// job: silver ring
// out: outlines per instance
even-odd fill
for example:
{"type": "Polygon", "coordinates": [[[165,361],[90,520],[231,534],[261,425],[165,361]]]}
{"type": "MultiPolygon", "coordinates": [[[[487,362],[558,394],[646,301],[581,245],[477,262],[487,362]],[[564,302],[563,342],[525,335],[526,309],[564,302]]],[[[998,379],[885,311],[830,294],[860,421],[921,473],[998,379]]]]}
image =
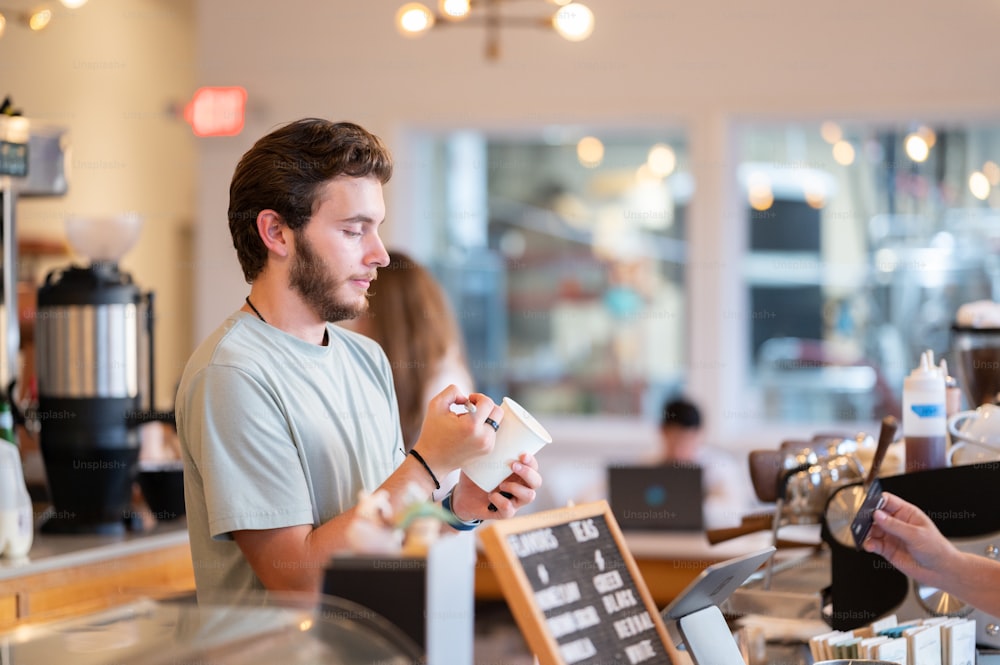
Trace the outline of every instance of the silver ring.
{"type": "Polygon", "coordinates": [[[499,423],[494,420],[490,417],[486,418],[485,423],[492,427],[494,431],[498,431],[499,427],[499,423]]]}

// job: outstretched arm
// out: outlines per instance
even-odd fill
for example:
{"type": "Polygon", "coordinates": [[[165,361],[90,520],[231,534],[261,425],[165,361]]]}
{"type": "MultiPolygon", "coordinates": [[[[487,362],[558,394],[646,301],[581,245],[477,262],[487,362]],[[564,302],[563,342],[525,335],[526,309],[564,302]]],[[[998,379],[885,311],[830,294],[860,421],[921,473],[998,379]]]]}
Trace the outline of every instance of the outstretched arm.
{"type": "Polygon", "coordinates": [[[882,556],[901,572],[921,583],[938,588],[954,595],[984,612],[995,615],[1000,613],[1000,561],[960,551],[942,535],[933,522],[921,509],[890,493],[885,493],[886,504],[874,514],[874,526],[864,544],[865,550],[882,556]]]}

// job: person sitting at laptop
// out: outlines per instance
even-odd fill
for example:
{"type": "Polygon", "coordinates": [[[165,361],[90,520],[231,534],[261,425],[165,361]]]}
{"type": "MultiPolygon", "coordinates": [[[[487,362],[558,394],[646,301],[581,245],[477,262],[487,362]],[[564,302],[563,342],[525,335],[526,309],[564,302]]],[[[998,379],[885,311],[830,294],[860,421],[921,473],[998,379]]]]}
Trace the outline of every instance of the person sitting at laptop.
{"type": "Polygon", "coordinates": [[[704,505],[703,509],[706,528],[710,529],[738,525],[744,515],[752,511],[754,503],[747,464],[740,465],[733,455],[706,443],[701,413],[696,404],[681,395],[670,399],[663,406],[660,427],[660,448],[657,455],[647,461],[652,464],[691,464],[703,468],[704,505]]]}

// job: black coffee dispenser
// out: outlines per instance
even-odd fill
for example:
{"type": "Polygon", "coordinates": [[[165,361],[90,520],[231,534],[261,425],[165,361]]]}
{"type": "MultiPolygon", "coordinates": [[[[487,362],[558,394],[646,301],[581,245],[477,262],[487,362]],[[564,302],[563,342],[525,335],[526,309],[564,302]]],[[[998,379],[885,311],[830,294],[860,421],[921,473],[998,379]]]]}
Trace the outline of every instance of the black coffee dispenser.
{"type": "Polygon", "coordinates": [[[140,444],[139,425],[154,420],[173,422],[173,414],[153,412],[153,293],[143,293],[113,261],[96,261],[88,267],[72,266],[51,271],[37,293],[36,344],[40,443],[53,511],[40,529],[48,533],[122,533],[131,514],[132,483],[136,476],[140,444]],[[144,373],[149,377],[149,410],[144,410],[140,383],[144,373]],[[146,365],[140,361],[147,350],[146,365]]]}

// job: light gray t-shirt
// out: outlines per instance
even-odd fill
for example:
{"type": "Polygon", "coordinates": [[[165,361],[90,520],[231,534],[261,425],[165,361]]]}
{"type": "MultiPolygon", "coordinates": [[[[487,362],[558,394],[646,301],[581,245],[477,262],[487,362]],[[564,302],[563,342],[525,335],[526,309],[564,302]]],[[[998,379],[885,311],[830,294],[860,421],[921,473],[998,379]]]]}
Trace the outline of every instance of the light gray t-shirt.
{"type": "MultiPolygon", "coordinates": [[[[179,386],[176,405],[177,426],[184,458],[186,511],[199,602],[236,600],[243,592],[264,589],[230,534],[234,531],[268,529],[306,524],[320,525],[356,504],[359,490],[374,491],[405,459],[389,361],[374,341],[334,325],[328,325],[329,345],[323,346],[307,343],[243,312],[236,312],[202,343],[189,360],[179,386]]],[[[273,566],[297,567],[301,562],[275,560],[273,566]]]]}

